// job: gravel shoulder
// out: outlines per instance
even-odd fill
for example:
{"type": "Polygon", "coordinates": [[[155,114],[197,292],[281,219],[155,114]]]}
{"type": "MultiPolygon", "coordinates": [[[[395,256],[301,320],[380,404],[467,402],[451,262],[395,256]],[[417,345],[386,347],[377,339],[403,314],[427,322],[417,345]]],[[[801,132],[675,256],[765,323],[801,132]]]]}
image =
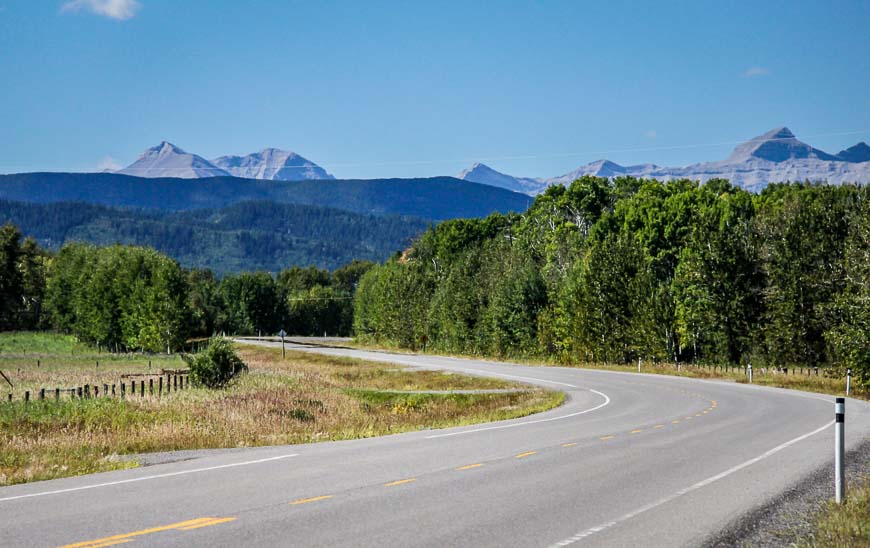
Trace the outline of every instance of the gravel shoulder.
{"type": "MultiPolygon", "coordinates": [[[[793,546],[799,543],[812,543],[813,521],[821,511],[825,502],[833,498],[834,467],[832,459],[829,463],[771,501],[751,511],[733,522],[722,531],[704,543],[705,547],[728,547],[739,546],[748,547],[793,546]]],[[[846,482],[848,498],[848,487],[861,476],[870,472],[870,438],[846,453],[846,482]]]]}

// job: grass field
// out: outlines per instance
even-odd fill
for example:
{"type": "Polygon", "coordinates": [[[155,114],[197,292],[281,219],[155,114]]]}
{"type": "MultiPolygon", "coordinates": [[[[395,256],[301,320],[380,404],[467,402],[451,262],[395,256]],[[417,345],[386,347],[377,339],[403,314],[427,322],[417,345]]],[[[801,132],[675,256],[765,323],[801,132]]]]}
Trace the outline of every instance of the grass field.
{"type": "Polygon", "coordinates": [[[800,547],[828,547],[832,548],[847,547],[870,547],[870,477],[864,477],[858,486],[852,487],[848,490],[845,504],[839,505],[829,501],[814,522],[814,531],[812,537],[799,544],[800,547]]]}
{"type": "MultiPolygon", "coordinates": [[[[519,417],[555,407],[563,402],[564,394],[508,382],[433,371],[417,371],[386,364],[289,352],[283,361],[280,350],[240,345],[239,354],[251,369],[223,390],[190,389],[162,396],[122,400],[111,398],[0,403],[0,485],[25,482],[137,466],[137,462],[124,455],[171,450],[289,444],[367,437],[426,428],[436,428],[519,417]],[[467,390],[521,388],[512,392],[476,394],[420,394],[415,391],[467,390]]],[[[49,383],[67,387],[83,381],[95,384],[116,382],[120,373],[147,371],[147,355],[135,357],[100,355],[68,338],[18,334],[0,335],[2,348],[16,348],[16,353],[0,353],[0,368],[16,371],[12,381],[26,387],[49,383]],[[41,347],[42,366],[36,368],[34,347],[41,347]],[[100,356],[99,371],[90,361],[100,356]]],[[[176,368],[183,363],[178,357],[151,357],[154,367],[176,368]]]]}
{"type": "Polygon", "coordinates": [[[15,399],[21,399],[26,390],[33,394],[40,389],[71,388],[85,384],[96,385],[116,383],[123,374],[157,373],[159,369],[181,369],[187,367],[179,355],[153,354],[118,354],[102,353],[78,341],[71,336],[48,333],[20,332],[0,333],[0,370],[15,386],[11,386],[0,376],[0,396],[5,400],[11,393],[15,399]]]}

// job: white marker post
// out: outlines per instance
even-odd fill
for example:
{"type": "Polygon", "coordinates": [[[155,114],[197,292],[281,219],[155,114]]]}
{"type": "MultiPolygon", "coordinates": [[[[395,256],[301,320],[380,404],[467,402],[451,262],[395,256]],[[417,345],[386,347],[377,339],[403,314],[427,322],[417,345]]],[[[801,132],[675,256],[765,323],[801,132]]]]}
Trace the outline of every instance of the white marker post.
{"type": "Polygon", "coordinates": [[[638,360],[638,373],[642,372],[641,371],[642,358],[639,357],[638,360]]]}
{"type": "Polygon", "coordinates": [[[835,498],[837,504],[843,504],[845,497],[844,460],[844,448],[845,444],[844,439],[845,401],[844,397],[837,397],[835,405],[835,498]]]}
{"type": "Polygon", "coordinates": [[[846,379],[846,396],[850,396],[851,375],[851,368],[847,368],[846,379]]]}
{"type": "Polygon", "coordinates": [[[285,330],[281,329],[279,336],[281,337],[282,349],[282,359],[286,358],[285,343],[285,338],[286,334],[285,330]]]}
{"type": "Polygon", "coordinates": [[[750,385],[753,381],[753,376],[752,365],[750,364],[748,364],[747,369],[748,371],[749,381],[750,385]]]}

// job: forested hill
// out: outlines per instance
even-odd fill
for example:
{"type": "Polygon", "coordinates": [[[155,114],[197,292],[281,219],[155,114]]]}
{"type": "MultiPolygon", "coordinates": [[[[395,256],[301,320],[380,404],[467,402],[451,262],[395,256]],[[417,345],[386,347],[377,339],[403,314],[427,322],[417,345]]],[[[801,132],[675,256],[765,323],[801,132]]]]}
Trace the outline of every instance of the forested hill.
{"type": "Polygon", "coordinates": [[[306,205],[265,202],[245,202],[214,210],[208,209],[184,212],[166,212],[114,208],[78,202],[38,204],[0,200],[0,224],[10,222],[18,226],[25,236],[33,236],[44,247],[55,250],[68,241],[82,241],[104,245],[118,243],[150,246],[176,259],[187,268],[208,268],[219,274],[261,270],[277,272],[295,265],[306,266],[311,265],[332,270],[355,259],[381,261],[408,246],[411,240],[426,229],[428,221],[410,217],[365,215],[342,210],[306,205]]]}
{"type": "Polygon", "coordinates": [[[407,215],[436,220],[485,216],[495,212],[524,212],[532,200],[528,196],[498,188],[448,177],[408,179],[282,181],[269,181],[223,177],[195,179],[163,178],[143,178],[111,173],[26,173],[0,176],[0,199],[40,203],[75,201],[112,206],[147,208],[173,211],[223,207],[243,201],[265,200],[345,209],[359,213],[407,215]]]}
{"type": "Polygon", "coordinates": [[[434,351],[505,356],[542,356],[572,362],[632,362],[641,359],[785,367],[851,368],[870,385],[870,187],[850,185],[775,184],[754,195],[722,180],[661,182],[623,177],[613,179],[585,176],[567,186],[549,186],[525,214],[443,222],[426,232],[407,253],[371,270],[360,280],[355,303],[356,336],[390,345],[425,347],[434,351]]]}

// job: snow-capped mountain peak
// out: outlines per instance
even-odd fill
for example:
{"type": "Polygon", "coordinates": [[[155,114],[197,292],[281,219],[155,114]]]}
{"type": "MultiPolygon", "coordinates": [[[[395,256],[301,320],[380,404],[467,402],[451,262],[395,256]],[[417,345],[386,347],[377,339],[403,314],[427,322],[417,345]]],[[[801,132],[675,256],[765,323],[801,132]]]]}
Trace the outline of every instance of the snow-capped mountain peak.
{"type": "Polygon", "coordinates": [[[813,147],[801,141],[786,127],[778,127],[736,146],[728,158],[721,161],[699,163],[683,167],[661,167],[654,164],[643,164],[626,166],[604,159],[589,163],[558,177],[529,179],[519,179],[478,164],[460,174],[462,179],[503,187],[533,195],[540,193],[549,185],[558,184],[567,185],[585,175],[613,178],[623,176],[663,180],[682,179],[705,181],[714,178],[724,178],[749,190],[760,190],[769,183],[791,181],[825,181],[830,184],[839,184],[847,182],[870,183],[870,146],[862,142],[839,153],[835,156],[813,147]],[[535,184],[527,191],[518,181],[530,181],[535,184]]]}
{"type": "Polygon", "coordinates": [[[478,162],[473,164],[470,168],[463,170],[456,178],[468,181],[503,188],[517,192],[533,195],[537,194],[546,188],[547,184],[537,179],[515,177],[501,173],[484,164],[478,162]]]}
{"type": "Polygon", "coordinates": [[[838,159],[833,156],[798,140],[792,132],[786,127],[779,127],[737,146],[727,160],[731,163],[748,161],[754,158],[778,163],[794,159],[813,158],[828,161],[832,161],[838,159]]]}
{"type": "Polygon", "coordinates": [[[272,180],[295,180],[334,179],[334,177],[318,165],[291,151],[274,148],[265,148],[259,152],[241,156],[224,156],[214,159],[212,163],[237,177],[272,180]]]}
{"type": "Polygon", "coordinates": [[[189,153],[167,141],[162,141],[161,143],[144,151],[135,162],[118,172],[122,174],[151,178],[165,177],[182,178],[195,178],[221,176],[228,176],[227,172],[214,165],[198,155],[189,153]]]}
{"type": "Polygon", "coordinates": [[[836,157],[844,161],[856,163],[866,162],[870,161],[870,147],[864,142],[860,142],[838,153],[836,157]]]}

